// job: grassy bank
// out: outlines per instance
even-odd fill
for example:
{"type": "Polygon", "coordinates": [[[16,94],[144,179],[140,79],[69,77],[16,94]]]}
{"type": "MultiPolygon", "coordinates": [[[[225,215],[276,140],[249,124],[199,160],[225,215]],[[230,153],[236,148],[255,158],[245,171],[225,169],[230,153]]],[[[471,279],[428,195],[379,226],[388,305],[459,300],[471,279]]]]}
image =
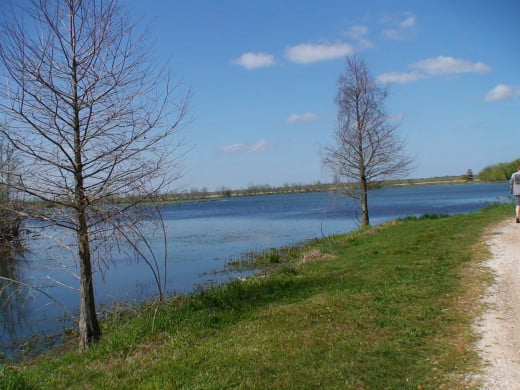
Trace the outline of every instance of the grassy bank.
{"type": "Polygon", "coordinates": [[[468,381],[466,374],[478,367],[478,358],[472,347],[471,321],[478,312],[478,297],[484,284],[490,277],[480,266],[480,261],[488,256],[482,237],[485,228],[511,214],[511,205],[491,207],[476,213],[446,217],[412,218],[361,231],[311,242],[302,247],[270,253],[262,258],[264,266],[277,269],[267,276],[246,281],[236,281],[162,304],[121,311],[103,322],[104,339],[87,352],[64,351],[10,367],[0,367],[0,387],[9,381],[13,388],[55,389],[59,388],[148,389],[176,388],[195,389],[237,388],[279,389],[283,388],[410,389],[463,388],[468,381]]]}

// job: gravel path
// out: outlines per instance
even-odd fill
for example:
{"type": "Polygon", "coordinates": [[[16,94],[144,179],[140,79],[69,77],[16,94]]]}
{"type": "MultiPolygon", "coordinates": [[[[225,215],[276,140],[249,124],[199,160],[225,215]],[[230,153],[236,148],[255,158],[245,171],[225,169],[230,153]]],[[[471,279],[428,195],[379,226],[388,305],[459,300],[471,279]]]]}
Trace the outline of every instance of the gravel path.
{"type": "Polygon", "coordinates": [[[491,237],[487,242],[493,257],[485,263],[496,276],[495,283],[488,289],[484,298],[487,308],[478,322],[477,331],[481,334],[482,338],[477,346],[483,360],[486,364],[484,373],[482,377],[482,389],[520,390],[520,225],[512,218],[490,230],[491,237]]]}

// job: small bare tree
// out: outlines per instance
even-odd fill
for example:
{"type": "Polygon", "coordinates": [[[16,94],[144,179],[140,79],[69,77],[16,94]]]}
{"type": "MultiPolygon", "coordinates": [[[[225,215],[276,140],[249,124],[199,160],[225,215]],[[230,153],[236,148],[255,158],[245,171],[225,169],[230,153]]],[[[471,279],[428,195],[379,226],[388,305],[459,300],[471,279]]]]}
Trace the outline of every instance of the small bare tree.
{"type": "MultiPolygon", "coordinates": [[[[18,237],[20,228],[20,219],[16,212],[18,205],[15,198],[16,195],[13,190],[12,183],[16,168],[16,160],[13,147],[0,135],[0,246],[18,237]]],[[[0,124],[0,129],[5,125],[0,124]]]]}
{"type": "Polygon", "coordinates": [[[361,225],[369,225],[368,192],[373,182],[406,175],[412,168],[412,161],[406,154],[404,148],[404,142],[399,138],[396,125],[391,123],[385,110],[385,101],[388,95],[387,88],[379,85],[370,73],[364,60],[354,57],[348,57],[346,63],[346,72],[340,76],[338,83],[338,93],[336,99],[338,110],[338,127],[334,134],[335,144],[324,148],[323,155],[323,163],[334,175],[339,180],[347,181],[347,194],[359,202],[361,209],[361,225]]]}
{"type": "MultiPolygon", "coordinates": [[[[151,57],[146,33],[140,34],[119,7],[116,0],[31,0],[30,8],[13,8],[1,23],[0,60],[5,72],[0,82],[0,109],[9,121],[10,127],[0,130],[22,159],[17,172],[22,172],[13,182],[16,191],[26,194],[26,200],[36,200],[52,204],[52,208],[37,207],[25,210],[26,215],[44,220],[74,232],[76,255],[80,265],[79,344],[83,348],[102,335],[96,313],[93,280],[94,254],[112,239],[122,238],[134,245],[139,241],[132,238],[132,232],[142,232],[138,225],[153,218],[153,207],[138,207],[151,200],[170,185],[179,176],[179,143],[174,136],[185,123],[190,91],[181,92],[172,84],[168,71],[157,69],[151,57]],[[126,201],[117,204],[113,201],[122,198],[126,201]]],[[[102,264],[110,259],[98,258],[102,264]]]]}

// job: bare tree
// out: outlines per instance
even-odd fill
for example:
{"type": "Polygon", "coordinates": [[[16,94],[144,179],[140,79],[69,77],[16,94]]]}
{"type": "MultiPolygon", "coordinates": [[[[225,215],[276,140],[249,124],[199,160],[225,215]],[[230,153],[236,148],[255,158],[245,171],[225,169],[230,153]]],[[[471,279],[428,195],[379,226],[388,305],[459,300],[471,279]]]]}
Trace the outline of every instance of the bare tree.
{"type": "MultiPolygon", "coordinates": [[[[83,348],[101,336],[96,312],[93,282],[93,256],[99,252],[107,255],[110,251],[99,251],[110,239],[123,237],[132,243],[131,232],[140,231],[139,224],[153,217],[153,208],[138,207],[169,187],[178,177],[181,154],[176,134],[185,124],[189,100],[189,91],[180,92],[177,84],[173,86],[168,72],[157,68],[151,56],[146,32],[141,34],[122,11],[115,0],[31,0],[31,8],[15,8],[4,18],[1,26],[0,61],[6,73],[0,81],[0,108],[11,125],[0,130],[21,157],[20,175],[14,181],[16,190],[24,193],[27,200],[36,200],[53,204],[52,208],[35,207],[26,211],[27,216],[35,217],[74,232],[76,255],[80,265],[79,344],[83,348]],[[115,204],[114,199],[125,199],[125,203],[115,204]]],[[[110,260],[100,256],[97,261],[105,263],[110,260]]]]}
{"type": "Polygon", "coordinates": [[[396,125],[392,124],[385,110],[385,101],[388,95],[387,88],[379,85],[370,73],[364,60],[354,57],[347,57],[345,73],[341,75],[338,81],[338,93],[336,99],[338,110],[338,127],[334,134],[335,144],[324,148],[323,159],[323,164],[330,169],[338,181],[343,180],[347,182],[347,194],[359,202],[361,209],[361,225],[369,225],[368,192],[373,182],[406,175],[412,169],[412,161],[406,154],[404,148],[404,142],[399,138],[396,125]]]}
{"type": "MultiPolygon", "coordinates": [[[[20,219],[16,212],[18,205],[16,201],[16,195],[13,190],[12,185],[13,178],[16,168],[16,161],[15,152],[11,145],[2,137],[0,137],[0,246],[17,238],[19,234],[20,226],[20,219]]],[[[5,125],[0,124],[0,129],[5,125]]]]}

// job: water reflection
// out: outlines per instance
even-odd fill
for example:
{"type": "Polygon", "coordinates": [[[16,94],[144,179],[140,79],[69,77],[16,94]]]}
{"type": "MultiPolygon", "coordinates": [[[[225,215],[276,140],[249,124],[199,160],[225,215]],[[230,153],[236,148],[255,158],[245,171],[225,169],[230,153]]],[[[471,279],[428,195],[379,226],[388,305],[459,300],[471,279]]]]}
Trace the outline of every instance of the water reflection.
{"type": "Polygon", "coordinates": [[[24,303],[30,295],[30,289],[22,283],[25,278],[23,264],[24,260],[22,246],[13,243],[0,246],[0,312],[2,319],[2,332],[0,335],[0,342],[4,334],[12,337],[17,333],[20,328],[24,327],[27,322],[29,314],[24,303]]]}

